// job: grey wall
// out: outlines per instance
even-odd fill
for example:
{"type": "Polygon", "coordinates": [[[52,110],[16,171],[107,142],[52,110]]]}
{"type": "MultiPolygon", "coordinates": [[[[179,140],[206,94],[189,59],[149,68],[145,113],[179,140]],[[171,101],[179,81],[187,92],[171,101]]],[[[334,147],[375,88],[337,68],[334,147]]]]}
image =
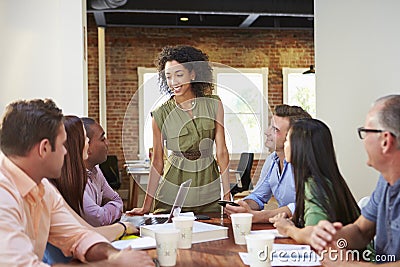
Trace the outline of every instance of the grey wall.
{"type": "Polygon", "coordinates": [[[315,47],[317,102],[317,116],[328,124],[332,130],[337,156],[342,173],[345,177],[354,195],[358,199],[366,195],[370,195],[375,187],[378,176],[376,171],[366,165],[366,155],[363,145],[356,132],[356,128],[363,125],[365,116],[373,101],[379,97],[393,93],[400,94],[400,32],[399,28],[400,20],[398,13],[400,9],[400,0],[335,0],[315,0],[315,47]]]}
{"type": "Polygon", "coordinates": [[[67,0],[37,0],[33,1],[15,0],[9,1],[0,1],[0,32],[1,36],[0,47],[0,114],[2,114],[6,105],[10,102],[18,99],[41,98],[53,98],[65,114],[87,115],[87,65],[84,57],[85,53],[86,8],[84,0],[73,1],[67,0]]]}

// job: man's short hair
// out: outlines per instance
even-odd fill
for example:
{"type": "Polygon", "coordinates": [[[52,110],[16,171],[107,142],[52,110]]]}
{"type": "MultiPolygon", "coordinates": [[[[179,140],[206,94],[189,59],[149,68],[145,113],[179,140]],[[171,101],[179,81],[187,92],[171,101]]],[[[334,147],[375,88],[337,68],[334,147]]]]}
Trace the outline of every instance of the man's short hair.
{"type": "Polygon", "coordinates": [[[374,103],[382,103],[383,107],[377,113],[377,117],[379,125],[385,130],[390,132],[395,135],[398,145],[398,149],[400,149],[400,95],[389,95],[380,98],[374,103]]]}
{"type": "Polygon", "coordinates": [[[87,117],[82,117],[81,120],[83,122],[86,132],[88,138],[91,139],[92,139],[93,135],[93,132],[91,128],[92,125],[96,124],[96,121],[94,119],[87,117]]]}
{"type": "Polygon", "coordinates": [[[22,100],[11,103],[6,107],[6,111],[3,117],[2,123],[0,127],[0,148],[5,155],[25,156],[33,147],[37,143],[44,139],[48,139],[54,152],[55,148],[55,143],[59,128],[62,124],[63,116],[62,112],[51,99],[35,99],[33,100],[22,100]]]}
{"type": "Polygon", "coordinates": [[[289,128],[295,122],[300,119],[312,118],[310,114],[299,106],[292,106],[285,104],[281,104],[283,105],[278,105],[275,107],[274,114],[275,115],[279,117],[285,117],[289,118],[289,128]]]}

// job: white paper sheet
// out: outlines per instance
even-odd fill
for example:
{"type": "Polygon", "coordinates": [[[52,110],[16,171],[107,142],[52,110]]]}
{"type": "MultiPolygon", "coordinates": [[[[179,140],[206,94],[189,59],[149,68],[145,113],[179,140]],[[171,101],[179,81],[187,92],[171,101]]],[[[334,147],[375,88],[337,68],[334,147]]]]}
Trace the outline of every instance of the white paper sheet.
{"type": "Polygon", "coordinates": [[[288,238],[288,236],[283,235],[279,233],[277,229],[270,229],[268,230],[254,230],[249,233],[254,234],[259,234],[266,233],[275,235],[275,238],[288,238]]]}
{"type": "MultiPolygon", "coordinates": [[[[146,218],[149,217],[155,217],[168,218],[169,216],[169,214],[156,214],[148,213],[150,214],[145,214],[142,216],[146,218]]],[[[192,212],[181,212],[180,211],[179,216],[191,217],[195,217],[194,213],[192,212]]]]}
{"type": "Polygon", "coordinates": [[[126,248],[130,246],[134,249],[136,250],[147,249],[155,248],[156,246],[156,242],[154,238],[150,237],[144,237],[142,238],[138,238],[126,240],[120,240],[112,242],[112,246],[118,249],[122,249],[126,248]]]}

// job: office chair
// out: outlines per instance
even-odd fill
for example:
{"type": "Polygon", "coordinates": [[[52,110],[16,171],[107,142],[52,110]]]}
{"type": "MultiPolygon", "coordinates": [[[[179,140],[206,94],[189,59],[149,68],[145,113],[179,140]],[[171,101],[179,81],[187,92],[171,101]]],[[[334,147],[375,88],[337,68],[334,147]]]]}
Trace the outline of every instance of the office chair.
{"type": "Polygon", "coordinates": [[[254,153],[249,153],[243,152],[241,154],[237,169],[237,171],[240,171],[240,179],[241,183],[234,186],[231,190],[231,193],[233,197],[236,193],[242,192],[248,190],[251,182],[251,171],[254,157],[254,153]]]}
{"type": "Polygon", "coordinates": [[[118,160],[116,155],[107,155],[107,160],[99,165],[99,166],[111,188],[115,189],[113,190],[117,190],[120,188],[121,184],[119,171],[118,164],[118,160]]]}

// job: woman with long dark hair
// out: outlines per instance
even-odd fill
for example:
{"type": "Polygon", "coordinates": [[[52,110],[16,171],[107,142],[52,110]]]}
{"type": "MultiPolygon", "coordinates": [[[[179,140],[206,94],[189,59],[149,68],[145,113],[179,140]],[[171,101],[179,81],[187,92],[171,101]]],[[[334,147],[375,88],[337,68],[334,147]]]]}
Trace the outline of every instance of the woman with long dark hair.
{"type": "MultiPolygon", "coordinates": [[[[87,136],[83,123],[78,116],[64,116],[64,125],[67,136],[67,140],[64,145],[68,152],[64,158],[64,163],[62,167],[61,177],[56,179],[49,179],[55,186],[61,194],[68,205],[66,206],[78,221],[83,225],[101,234],[110,241],[116,240],[126,234],[134,234],[138,233],[138,229],[132,224],[128,222],[120,222],[109,225],[97,227],[93,227],[78,215],[83,213],[83,196],[87,181],[87,175],[84,163],[88,156],[89,139],[87,136]]],[[[43,261],[49,264],[70,262],[71,257],[65,257],[58,248],[48,243],[46,249],[43,261]]]]}
{"type": "Polygon", "coordinates": [[[67,149],[68,153],[64,156],[64,162],[60,179],[52,179],[50,180],[57,188],[65,200],[69,205],[77,214],[81,213],[83,205],[83,196],[87,180],[86,167],[85,169],[84,160],[87,159],[88,144],[89,140],[87,136],[82,122],[79,117],[73,116],[64,116],[64,125],[67,135],[67,140],[64,145],[67,149]]]}
{"type": "Polygon", "coordinates": [[[310,233],[310,226],[315,225],[321,220],[340,221],[345,225],[355,221],[360,214],[360,210],[353,196],[339,170],[333,145],[332,136],[330,131],[326,124],[321,121],[314,119],[304,119],[293,124],[288,133],[285,143],[285,152],[286,160],[292,164],[294,173],[296,192],[296,208],[292,220],[286,219],[282,213],[269,220],[271,221],[280,233],[291,237],[298,242],[305,243],[309,243],[310,233]]]}

